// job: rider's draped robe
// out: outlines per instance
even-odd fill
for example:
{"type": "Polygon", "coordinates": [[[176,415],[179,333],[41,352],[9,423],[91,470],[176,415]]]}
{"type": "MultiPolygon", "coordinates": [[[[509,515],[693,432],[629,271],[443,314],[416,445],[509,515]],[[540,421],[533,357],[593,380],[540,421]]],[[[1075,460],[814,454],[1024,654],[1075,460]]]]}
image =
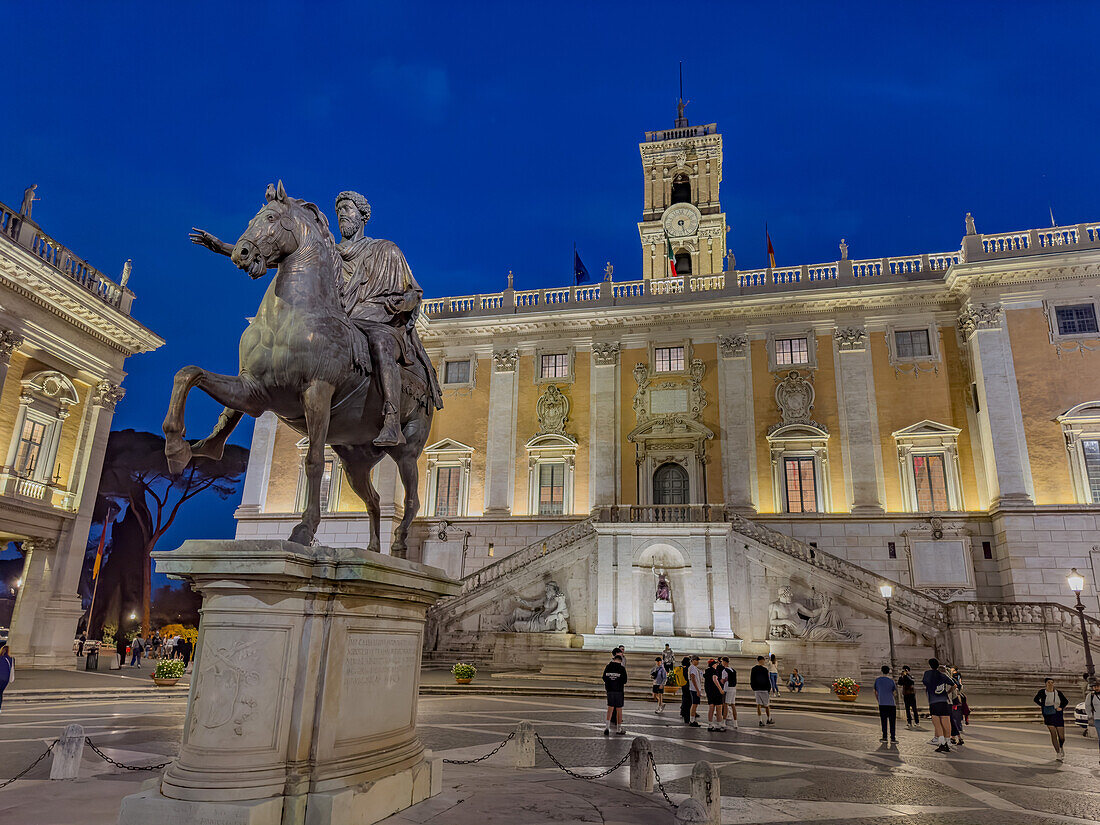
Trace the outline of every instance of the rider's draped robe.
{"type": "Polygon", "coordinates": [[[442,408],[442,397],[436,375],[415,328],[419,307],[409,311],[391,312],[385,305],[386,298],[399,298],[412,289],[421,298],[423,292],[416,281],[404,256],[396,244],[382,239],[362,238],[339,243],[336,248],[342,260],[343,277],[340,286],[342,303],[352,322],[363,331],[373,324],[382,324],[395,331],[400,363],[410,367],[418,360],[423,366],[426,373],[432,400],[438,410],[442,408]]]}

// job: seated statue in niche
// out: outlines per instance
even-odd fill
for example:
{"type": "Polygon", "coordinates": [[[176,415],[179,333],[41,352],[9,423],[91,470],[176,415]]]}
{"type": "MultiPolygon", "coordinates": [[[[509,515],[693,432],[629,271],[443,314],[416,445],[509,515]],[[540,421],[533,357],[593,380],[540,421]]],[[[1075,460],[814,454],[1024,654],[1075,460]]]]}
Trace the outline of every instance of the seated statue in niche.
{"type": "Polygon", "coordinates": [[[507,629],[516,632],[568,632],[568,610],[564,593],[555,582],[551,581],[546,584],[544,599],[540,600],[526,600],[517,596],[516,600],[520,606],[514,609],[507,629]]]}
{"type": "Polygon", "coordinates": [[[791,586],[782,586],[779,590],[779,598],[769,606],[769,638],[791,638],[812,641],[853,641],[861,635],[845,629],[839,615],[833,607],[833,598],[827,594],[818,594],[814,608],[793,600],[793,592],[791,586]]]}

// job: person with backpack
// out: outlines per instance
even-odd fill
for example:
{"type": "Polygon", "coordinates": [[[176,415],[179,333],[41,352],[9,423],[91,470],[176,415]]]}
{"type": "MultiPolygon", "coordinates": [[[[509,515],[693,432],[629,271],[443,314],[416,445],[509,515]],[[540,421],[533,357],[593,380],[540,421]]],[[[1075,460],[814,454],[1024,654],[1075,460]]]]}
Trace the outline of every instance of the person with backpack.
{"type": "Polygon", "coordinates": [[[623,656],[616,651],[613,651],[613,658],[605,667],[602,677],[606,691],[607,705],[606,723],[603,735],[608,737],[613,727],[617,735],[624,735],[625,731],[622,726],[622,712],[625,695],[625,686],[627,682],[627,672],[623,663],[623,656]]]}
{"type": "Polygon", "coordinates": [[[725,714],[728,719],[732,719],[732,728],[738,728],[737,714],[735,705],[736,697],[737,674],[735,669],[730,667],[730,661],[729,657],[722,657],[721,661],[724,674],[723,685],[724,683],[725,714]]]}
{"type": "Polygon", "coordinates": [[[925,687],[934,729],[934,736],[930,743],[936,745],[936,751],[942,753],[950,752],[948,741],[951,729],[950,717],[951,715],[949,691],[954,685],[950,677],[941,671],[939,662],[935,657],[928,660],[929,669],[923,674],[922,683],[925,687]]]}
{"type": "Polygon", "coordinates": [[[910,671],[910,667],[907,665],[902,667],[902,673],[897,681],[901,692],[906,714],[906,726],[909,730],[919,727],[920,717],[916,702],[915,682],[910,671]]]}
{"type": "Polygon", "coordinates": [[[710,659],[704,672],[704,689],[708,706],[708,731],[726,731],[724,715],[725,699],[721,679],[722,668],[716,659],[710,659]]]}
{"type": "Polygon", "coordinates": [[[655,710],[655,714],[662,714],[664,707],[664,688],[668,679],[668,675],[663,662],[663,657],[659,656],[655,658],[655,666],[651,672],[651,677],[653,681],[652,690],[657,706],[655,710]]]}

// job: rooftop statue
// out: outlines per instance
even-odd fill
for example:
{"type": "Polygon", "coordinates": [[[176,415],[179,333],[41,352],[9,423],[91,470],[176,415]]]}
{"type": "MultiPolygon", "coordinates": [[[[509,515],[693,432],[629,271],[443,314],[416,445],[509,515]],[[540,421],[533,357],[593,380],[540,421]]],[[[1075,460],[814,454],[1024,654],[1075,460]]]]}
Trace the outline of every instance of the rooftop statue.
{"type": "MultiPolygon", "coordinates": [[[[305,461],[306,490],[304,511],[289,540],[310,545],[320,522],[320,495],[327,443],[340,458],[348,483],[367,506],[372,531],[368,550],[380,551],[379,497],[370,480],[370,470],[388,453],[396,462],[405,492],[403,520],[395,530],[390,553],[404,557],[408,527],[419,509],[417,459],[426,443],[434,411],[441,406],[434,370],[413,330],[421,293],[399,249],[390,242],[357,237],[365,220],[341,221],[346,246],[338,247],[318,206],[288,196],[281,181],[267,188],[266,202],[234,245],[196,228],[190,240],[229,258],[255,280],[273,268],[277,270],[252,321],[241,337],[239,375],[221,375],[190,365],[176,373],[164,429],[169,470],[178,474],[195,455],[219,459],[229,435],[245,413],[256,417],[269,410],[309,440],[305,461]],[[197,386],[225,407],[211,435],[194,443],[185,442],[184,412],[187,393],[197,386]]],[[[344,192],[337,206],[357,203],[344,192]]]]}

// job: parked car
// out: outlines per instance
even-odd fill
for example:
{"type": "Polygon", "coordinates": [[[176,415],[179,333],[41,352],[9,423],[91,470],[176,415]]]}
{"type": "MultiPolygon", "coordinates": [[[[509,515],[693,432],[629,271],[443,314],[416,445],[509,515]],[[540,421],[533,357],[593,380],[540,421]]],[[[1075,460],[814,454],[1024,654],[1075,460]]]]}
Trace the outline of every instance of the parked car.
{"type": "Polygon", "coordinates": [[[1087,730],[1089,724],[1085,707],[1085,703],[1081,702],[1076,705],[1074,713],[1074,720],[1075,724],[1087,730]]]}

